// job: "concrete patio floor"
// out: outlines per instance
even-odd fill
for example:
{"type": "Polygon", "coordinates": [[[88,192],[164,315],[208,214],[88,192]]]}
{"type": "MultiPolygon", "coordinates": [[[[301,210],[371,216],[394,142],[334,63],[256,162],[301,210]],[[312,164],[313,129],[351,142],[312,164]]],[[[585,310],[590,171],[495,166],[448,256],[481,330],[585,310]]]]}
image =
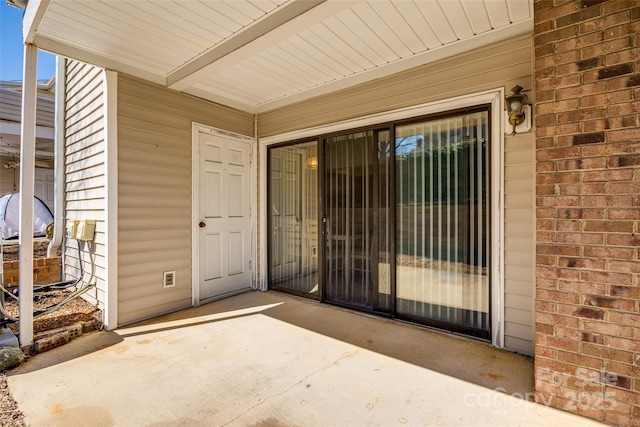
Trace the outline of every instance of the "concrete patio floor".
{"type": "Polygon", "coordinates": [[[502,351],[480,342],[272,292],[250,292],[109,332],[97,332],[77,339],[64,346],[38,356],[9,374],[9,387],[30,426],[370,426],[483,426],[584,426],[601,424],[519,398],[533,392],[533,364],[530,358],[502,351]]]}

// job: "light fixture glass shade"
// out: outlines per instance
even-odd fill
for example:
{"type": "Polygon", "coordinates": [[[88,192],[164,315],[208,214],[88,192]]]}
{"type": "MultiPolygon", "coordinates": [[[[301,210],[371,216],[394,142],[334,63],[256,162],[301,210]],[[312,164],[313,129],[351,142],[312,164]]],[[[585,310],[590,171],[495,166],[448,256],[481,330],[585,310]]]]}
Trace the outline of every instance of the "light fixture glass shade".
{"type": "Polygon", "coordinates": [[[510,107],[509,109],[512,113],[516,112],[520,112],[522,108],[522,102],[521,104],[520,100],[517,100],[513,99],[509,106],[510,107]]]}
{"type": "Polygon", "coordinates": [[[506,105],[509,122],[513,128],[513,134],[516,134],[516,127],[524,122],[525,116],[523,109],[528,99],[527,95],[521,92],[523,88],[517,84],[515,87],[511,89],[513,93],[505,98],[506,105]]]}
{"type": "Polygon", "coordinates": [[[306,159],[303,166],[305,169],[316,170],[318,169],[318,159],[315,155],[306,159]]]}

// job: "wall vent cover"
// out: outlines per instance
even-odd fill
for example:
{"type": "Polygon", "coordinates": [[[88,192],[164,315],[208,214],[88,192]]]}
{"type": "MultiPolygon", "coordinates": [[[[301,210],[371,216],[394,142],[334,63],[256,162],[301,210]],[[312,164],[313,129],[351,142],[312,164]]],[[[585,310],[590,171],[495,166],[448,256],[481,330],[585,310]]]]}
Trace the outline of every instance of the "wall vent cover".
{"type": "Polygon", "coordinates": [[[175,286],[175,271],[169,271],[163,273],[163,286],[164,288],[171,287],[175,286]]]}

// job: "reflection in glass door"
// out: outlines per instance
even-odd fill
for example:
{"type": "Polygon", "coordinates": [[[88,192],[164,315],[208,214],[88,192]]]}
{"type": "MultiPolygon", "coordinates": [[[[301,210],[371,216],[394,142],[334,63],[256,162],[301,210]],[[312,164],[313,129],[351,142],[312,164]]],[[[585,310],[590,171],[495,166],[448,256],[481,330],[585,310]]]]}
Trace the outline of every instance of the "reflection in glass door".
{"type": "Polygon", "coordinates": [[[269,163],[268,217],[269,239],[269,288],[280,289],[300,294],[319,296],[318,277],[318,197],[317,193],[318,181],[318,158],[316,141],[307,143],[269,149],[268,159],[269,163]]]}
{"type": "Polygon", "coordinates": [[[488,111],[481,111],[424,121],[396,127],[396,261],[396,310],[399,315],[438,326],[461,331],[484,338],[489,338],[489,307],[490,201],[488,111]]]}
{"type": "Polygon", "coordinates": [[[388,216],[390,201],[389,187],[391,147],[389,130],[351,133],[324,139],[324,220],[325,252],[324,299],[335,303],[379,311],[389,311],[391,299],[390,260],[389,252],[390,232],[388,216]]]}

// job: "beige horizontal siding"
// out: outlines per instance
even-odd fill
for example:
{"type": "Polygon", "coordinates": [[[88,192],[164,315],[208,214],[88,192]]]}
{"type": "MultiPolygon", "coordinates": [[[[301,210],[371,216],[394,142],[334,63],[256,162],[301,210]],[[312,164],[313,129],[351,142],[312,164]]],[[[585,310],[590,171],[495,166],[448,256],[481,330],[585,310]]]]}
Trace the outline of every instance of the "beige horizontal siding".
{"type": "Polygon", "coordinates": [[[125,324],[184,308],[192,305],[191,240],[192,215],[191,206],[191,163],[192,123],[196,122],[249,136],[253,136],[253,116],[206,101],[125,76],[119,76],[118,87],[118,237],[118,324],[125,324]],[[176,271],[176,286],[169,288],[162,288],[163,271],[176,271]]]}
{"type": "Polygon", "coordinates": [[[67,222],[78,219],[87,219],[96,220],[95,240],[89,244],[81,243],[79,253],[77,241],[72,239],[65,239],[65,276],[70,279],[80,277],[81,271],[80,262],[84,269],[83,283],[96,282],[97,288],[83,295],[86,299],[104,310],[106,284],[105,233],[105,192],[104,99],[102,73],[101,69],[75,61],[67,61],[65,103],[65,159],[64,163],[65,177],[65,218],[67,222]]]}
{"type": "MultiPolygon", "coordinates": [[[[505,180],[504,184],[506,217],[504,225],[505,247],[505,347],[529,355],[533,355],[534,319],[534,279],[535,275],[534,232],[534,191],[535,187],[534,166],[534,134],[530,132],[513,136],[509,135],[505,137],[505,180]],[[527,215],[518,215],[525,211],[527,215]]],[[[519,84],[531,88],[532,80],[530,77],[519,84]]]]}
{"type": "Polygon", "coordinates": [[[169,198],[173,199],[178,198],[184,195],[179,186],[175,186],[175,181],[171,180],[167,180],[167,185],[165,185],[160,188],[157,182],[153,182],[143,183],[123,189],[119,192],[121,205],[122,207],[126,207],[128,204],[128,200],[133,199],[132,202],[135,203],[140,194],[144,194],[147,197],[161,199],[165,199],[169,198]]]}
{"type": "MultiPolygon", "coordinates": [[[[532,42],[530,37],[521,37],[497,44],[370,82],[329,95],[319,97],[258,115],[258,131],[260,138],[313,127],[468,94],[503,87],[508,95],[511,87],[519,84],[526,89],[532,89],[532,42]]],[[[505,347],[528,355],[533,353],[534,243],[534,170],[533,131],[513,137],[505,136],[504,186],[505,190],[505,259],[505,347]]]]}
{"type": "MultiPolygon", "coordinates": [[[[185,247],[183,245],[175,249],[162,251],[163,250],[151,250],[147,245],[146,250],[142,250],[137,253],[122,253],[122,256],[128,256],[127,262],[122,261],[119,267],[122,268],[122,276],[127,278],[134,277],[139,277],[143,275],[155,275],[154,279],[147,282],[140,282],[138,279],[130,284],[135,288],[140,287],[148,287],[155,290],[151,293],[145,293],[143,300],[153,301],[159,298],[163,298],[163,294],[176,294],[180,293],[185,294],[182,291],[188,290],[189,296],[191,293],[190,278],[192,274],[183,275],[176,279],[177,284],[175,288],[162,289],[162,271],[177,270],[191,265],[190,258],[184,258],[185,247]],[[159,292],[158,285],[160,289],[165,292],[159,292]]],[[[131,290],[127,285],[128,281],[124,279],[119,282],[120,287],[119,291],[123,297],[131,290]]],[[[181,301],[182,306],[191,306],[190,298],[189,301],[181,301]]],[[[146,304],[140,304],[141,307],[146,304]]],[[[190,254],[190,246],[188,250],[190,254]]]]}
{"type": "Polygon", "coordinates": [[[534,212],[529,209],[517,209],[511,208],[505,211],[505,221],[516,220],[516,221],[520,220],[525,221],[533,221],[534,217],[534,212]]]}
{"type": "MultiPolygon", "coordinates": [[[[165,228],[166,220],[162,219],[136,218],[127,218],[125,219],[120,219],[119,224],[119,231],[129,233],[134,233],[138,231],[145,231],[143,232],[151,231],[153,235],[157,236],[157,230],[160,229],[164,230],[165,228]]],[[[170,227],[178,232],[183,236],[184,228],[190,227],[191,223],[191,218],[178,218],[173,220],[174,227],[170,227]]],[[[149,239],[149,237],[139,237],[142,238],[149,239]]]]}
{"type": "MultiPolygon", "coordinates": [[[[155,111],[160,115],[166,115],[181,118],[188,124],[187,128],[190,132],[192,121],[252,137],[254,135],[253,128],[253,115],[201,99],[164,88],[160,86],[125,76],[121,76],[119,82],[123,87],[119,91],[118,100],[118,108],[125,108],[129,105],[138,106],[140,111],[147,110],[155,111]]],[[[155,118],[153,122],[159,122],[155,118]]]]}
{"type": "MultiPolygon", "coordinates": [[[[180,310],[185,308],[183,301],[190,299],[191,293],[183,290],[183,292],[168,294],[153,300],[158,303],[155,305],[146,304],[142,306],[138,304],[139,298],[135,298],[127,299],[126,292],[123,292],[124,296],[119,298],[118,306],[119,310],[130,314],[127,316],[133,319],[147,319],[158,316],[158,313],[168,313],[180,310]]],[[[181,276],[176,273],[176,279],[181,281],[181,276]]],[[[127,324],[120,322],[121,325],[127,324]]],[[[134,322],[130,320],[128,323],[134,322]]]]}

